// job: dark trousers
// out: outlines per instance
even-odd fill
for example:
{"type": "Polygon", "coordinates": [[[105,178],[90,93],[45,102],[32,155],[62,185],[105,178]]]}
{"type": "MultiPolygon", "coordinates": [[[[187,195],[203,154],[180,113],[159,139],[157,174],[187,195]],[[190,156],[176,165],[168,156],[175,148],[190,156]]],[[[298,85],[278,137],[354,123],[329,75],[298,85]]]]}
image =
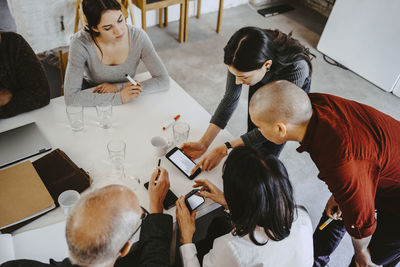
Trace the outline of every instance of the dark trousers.
{"type": "MultiPolygon", "coordinates": [[[[378,213],[377,216],[377,227],[371,239],[369,246],[372,260],[375,264],[382,265],[385,267],[393,267],[400,262],[400,218],[388,214],[378,213]]],[[[333,221],[327,226],[323,230],[319,230],[319,226],[323,224],[328,218],[328,217],[324,212],[314,234],[313,238],[314,242],[314,267],[326,266],[329,262],[331,253],[336,249],[346,232],[343,221],[333,221]]],[[[354,256],[349,266],[355,266],[354,256]]]]}
{"type": "MultiPolygon", "coordinates": [[[[284,147],[285,143],[278,145],[266,139],[265,138],[265,142],[264,142],[257,147],[254,147],[258,150],[264,155],[271,155],[271,154],[277,157],[279,157],[280,154],[284,147]]],[[[250,87],[249,90],[248,98],[249,104],[252,96],[261,86],[265,85],[260,82],[250,87]]],[[[309,93],[311,84],[311,76],[307,77],[302,88],[306,93],[309,93]]],[[[248,111],[248,127],[247,131],[249,132],[255,128],[258,128],[253,124],[248,111]]]]}
{"type": "Polygon", "coordinates": [[[198,260],[199,258],[200,265],[202,265],[203,259],[206,254],[212,249],[213,245],[215,239],[232,231],[233,228],[230,220],[227,214],[223,216],[219,216],[213,219],[207,231],[207,233],[206,238],[196,243],[197,254],[198,260]]]}

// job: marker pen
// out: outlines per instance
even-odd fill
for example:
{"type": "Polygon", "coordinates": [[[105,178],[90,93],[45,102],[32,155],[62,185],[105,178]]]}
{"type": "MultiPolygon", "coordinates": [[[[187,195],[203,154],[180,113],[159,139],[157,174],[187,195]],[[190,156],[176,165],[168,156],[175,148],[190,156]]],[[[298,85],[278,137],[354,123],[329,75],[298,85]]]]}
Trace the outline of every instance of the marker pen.
{"type": "Polygon", "coordinates": [[[174,117],[174,119],[167,123],[168,124],[161,129],[165,130],[168,129],[170,126],[174,124],[174,122],[180,118],[180,117],[179,113],[178,115],[174,117]]]}
{"type": "MultiPolygon", "coordinates": [[[[319,230],[323,230],[327,225],[333,221],[333,220],[332,218],[328,218],[319,228],[319,230]]],[[[335,215],[337,216],[338,215],[337,212],[336,212],[332,215],[336,216],[335,215]]],[[[337,210],[336,207],[335,206],[334,211],[338,211],[337,210]]]]}
{"type": "Polygon", "coordinates": [[[319,230],[323,230],[327,225],[333,221],[333,219],[331,218],[327,219],[319,228],[319,230]]]}
{"type": "MultiPolygon", "coordinates": [[[[156,178],[155,179],[155,184],[153,185],[157,185],[157,181],[159,177],[160,173],[160,170],[159,170],[156,178]]],[[[158,167],[160,167],[161,159],[162,158],[159,158],[158,163],[158,167]]]]}
{"type": "Polygon", "coordinates": [[[129,81],[134,85],[137,85],[136,81],[132,79],[133,78],[129,76],[131,75],[125,74],[125,76],[128,80],[129,81]]]}

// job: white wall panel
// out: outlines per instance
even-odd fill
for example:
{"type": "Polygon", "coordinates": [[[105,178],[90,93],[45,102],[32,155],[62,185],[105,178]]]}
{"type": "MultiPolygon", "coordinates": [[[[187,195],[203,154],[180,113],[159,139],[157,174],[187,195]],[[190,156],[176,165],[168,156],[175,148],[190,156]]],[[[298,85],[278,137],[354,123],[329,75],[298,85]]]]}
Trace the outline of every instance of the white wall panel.
{"type": "Polygon", "coordinates": [[[399,18],[400,6],[400,0],[388,0],[384,1],[376,0],[337,0],[326,25],[318,45],[318,50],[340,63],[384,90],[389,92],[393,91],[396,83],[400,75],[400,22],[399,18]]]}

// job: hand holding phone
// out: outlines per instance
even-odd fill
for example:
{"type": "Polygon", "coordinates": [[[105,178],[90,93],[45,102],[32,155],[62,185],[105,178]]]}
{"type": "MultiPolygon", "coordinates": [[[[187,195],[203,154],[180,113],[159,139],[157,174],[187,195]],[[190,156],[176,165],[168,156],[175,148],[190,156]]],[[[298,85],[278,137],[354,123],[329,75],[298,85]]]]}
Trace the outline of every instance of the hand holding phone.
{"type": "Polygon", "coordinates": [[[190,212],[194,211],[195,210],[202,205],[205,201],[204,197],[203,197],[198,194],[200,191],[200,189],[193,189],[192,191],[188,193],[185,197],[185,203],[190,212]]]}
{"type": "Polygon", "coordinates": [[[177,207],[176,208],[176,218],[178,225],[179,223],[180,235],[180,242],[183,244],[192,243],[193,236],[196,228],[195,223],[196,211],[194,211],[190,213],[185,203],[185,197],[181,196],[177,202],[176,203],[177,207]]]}
{"type": "Polygon", "coordinates": [[[201,187],[199,194],[200,195],[206,198],[211,198],[214,202],[218,203],[228,209],[228,207],[225,199],[224,194],[221,190],[207,179],[197,179],[194,184],[193,187],[201,187]]]}
{"type": "Polygon", "coordinates": [[[174,206],[177,199],[177,197],[169,190],[170,184],[169,180],[168,173],[164,168],[158,167],[153,173],[151,177],[150,181],[144,184],[145,188],[149,190],[150,202],[150,213],[162,213],[163,208],[168,209],[173,206],[174,206]],[[157,178],[157,183],[155,182],[157,178]]]}
{"type": "Polygon", "coordinates": [[[182,150],[181,151],[178,147],[174,147],[173,149],[166,154],[166,158],[172,163],[187,177],[192,180],[193,179],[202,171],[199,167],[192,175],[191,172],[196,165],[189,157],[184,154],[182,150]]]}

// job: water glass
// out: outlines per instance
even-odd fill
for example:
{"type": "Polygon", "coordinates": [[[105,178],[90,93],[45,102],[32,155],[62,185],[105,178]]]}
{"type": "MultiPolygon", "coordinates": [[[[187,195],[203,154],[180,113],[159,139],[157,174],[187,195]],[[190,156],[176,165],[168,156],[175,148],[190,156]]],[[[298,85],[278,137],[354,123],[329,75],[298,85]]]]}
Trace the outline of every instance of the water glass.
{"type": "Polygon", "coordinates": [[[190,128],[189,124],[188,124],[184,122],[176,122],[173,126],[173,135],[175,143],[178,146],[182,145],[183,143],[187,141],[189,134],[190,128]]]}
{"type": "Polygon", "coordinates": [[[112,122],[112,107],[111,103],[102,103],[97,105],[96,104],[97,115],[100,127],[106,129],[111,128],[112,122]]]}
{"type": "Polygon", "coordinates": [[[110,159],[112,164],[112,168],[114,173],[119,173],[121,176],[123,173],[123,168],[125,157],[126,143],[121,140],[113,140],[108,143],[107,147],[110,159]]]}
{"type": "Polygon", "coordinates": [[[71,128],[74,131],[79,131],[83,130],[84,126],[83,111],[83,106],[76,104],[71,104],[73,105],[69,105],[66,107],[66,111],[71,128]]]}

